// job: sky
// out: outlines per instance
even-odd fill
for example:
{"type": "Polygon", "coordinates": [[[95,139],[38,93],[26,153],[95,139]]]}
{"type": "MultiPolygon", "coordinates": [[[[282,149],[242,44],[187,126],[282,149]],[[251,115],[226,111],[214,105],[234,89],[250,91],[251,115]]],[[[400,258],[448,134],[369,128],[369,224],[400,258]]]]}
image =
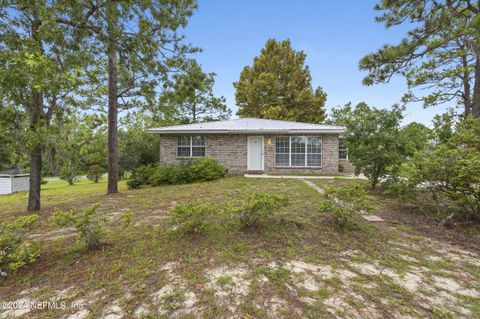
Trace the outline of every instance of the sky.
{"type": "MultiPolygon", "coordinates": [[[[254,57],[258,55],[268,39],[273,38],[279,40],[290,39],[294,50],[303,50],[307,55],[306,63],[310,69],[314,87],[321,86],[328,95],[326,105],[327,111],[334,107],[342,106],[350,101],[355,104],[363,101],[374,107],[388,108],[397,103],[406,91],[405,80],[399,76],[390,83],[365,87],[361,82],[366,73],[358,69],[358,62],[363,56],[373,52],[384,44],[396,44],[406,33],[408,26],[402,26],[387,30],[383,24],[373,21],[377,13],[372,7],[380,0],[346,0],[340,1],[316,0],[242,0],[199,0],[199,8],[190,20],[185,32],[187,42],[204,50],[195,56],[206,72],[213,72],[217,74],[214,91],[217,96],[224,96],[230,109],[236,114],[234,82],[238,81],[241,70],[247,65],[252,65],[254,57]]],[[[424,109],[420,103],[408,104],[404,124],[414,121],[429,125],[434,115],[443,113],[448,106],[440,106],[424,109]]]]}

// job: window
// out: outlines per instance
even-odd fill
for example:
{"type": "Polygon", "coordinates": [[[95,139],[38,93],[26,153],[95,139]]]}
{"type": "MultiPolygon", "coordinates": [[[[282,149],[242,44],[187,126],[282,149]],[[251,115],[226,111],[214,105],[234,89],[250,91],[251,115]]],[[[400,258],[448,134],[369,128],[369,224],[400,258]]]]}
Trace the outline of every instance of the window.
{"type": "Polygon", "coordinates": [[[348,160],[348,151],[344,143],[343,138],[340,138],[339,141],[339,159],[342,160],[348,160]]]}
{"type": "Polygon", "coordinates": [[[276,138],[275,151],[276,149],[275,158],[275,162],[276,166],[295,166],[304,167],[306,166],[313,167],[322,165],[321,160],[322,141],[321,137],[309,136],[278,136],[276,138]]]}
{"type": "Polygon", "coordinates": [[[179,136],[177,142],[177,157],[205,157],[205,141],[204,136],[179,136]]]}

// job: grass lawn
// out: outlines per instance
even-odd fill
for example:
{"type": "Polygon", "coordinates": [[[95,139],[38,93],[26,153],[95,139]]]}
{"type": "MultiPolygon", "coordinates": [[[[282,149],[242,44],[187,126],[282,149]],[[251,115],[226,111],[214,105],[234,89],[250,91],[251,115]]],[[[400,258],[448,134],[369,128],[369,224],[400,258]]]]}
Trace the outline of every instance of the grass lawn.
{"type": "MultiPolygon", "coordinates": [[[[319,193],[300,180],[286,179],[251,179],[243,177],[230,177],[214,182],[128,190],[122,181],[118,195],[106,196],[106,181],[95,184],[85,180],[71,187],[62,181],[50,182],[43,187],[41,219],[27,236],[42,243],[42,253],[39,259],[0,283],[0,301],[58,301],[73,302],[83,308],[0,310],[0,317],[43,318],[329,318],[476,318],[480,317],[480,265],[478,245],[462,245],[454,240],[467,235],[477,239],[480,232],[465,234],[455,229],[442,232],[428,231],[425,223],[419,222],[417,215],[404,213],[393,199],[373,192],[377,215],[388,220],[380,224],[367,223],[358,218],[358,225],[344,232],[337,231],[329,214],[320,214],[318,207],[323,199],[319,193]],[[281,192],[289,196],[290,204],[279,210],[275,219],[255,229],[243,230],[220,213],[206,235],[181,235],[173,230],[168,217],[174,204],[196,201],[210,201],[220,209],[232,200],[247,198],[248,194],[259,190],[281,192]],[[81,243],[77,242],[75,231],[69,228],[59,229],[46,221],[54,210],[86,207],[94,203],[100,203],[99,211],[110,220],[102,248],[92,252],[86,251],[81,243]],[[125,231],[114,219],[127,210],[134,212],[133,225],[125,231]]],[[[26,194],[0,196],[0,219],[25,215],[26,194]]],[[[356,182],[351,180],[317,181],[318,186],[356,182]]]]}

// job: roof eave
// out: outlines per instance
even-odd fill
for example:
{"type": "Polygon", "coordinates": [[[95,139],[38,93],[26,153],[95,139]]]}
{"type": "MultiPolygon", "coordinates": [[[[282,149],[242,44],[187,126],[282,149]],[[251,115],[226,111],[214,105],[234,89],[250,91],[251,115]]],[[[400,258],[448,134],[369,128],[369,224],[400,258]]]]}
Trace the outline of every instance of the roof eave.
{"type": "Polygon", "coordinates": [[[158,134],[340,134],[345,132],[345,129],[341,128],[336,129],[331,129],[309,130],[165,130],[149,129],[147,133],[158,134]]]}

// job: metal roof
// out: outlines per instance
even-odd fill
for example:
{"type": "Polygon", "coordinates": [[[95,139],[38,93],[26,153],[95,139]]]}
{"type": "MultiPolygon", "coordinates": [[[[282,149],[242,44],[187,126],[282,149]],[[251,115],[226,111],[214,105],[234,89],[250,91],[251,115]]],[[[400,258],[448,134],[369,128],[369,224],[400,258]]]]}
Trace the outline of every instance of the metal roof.
{"type": "Polygon", "coordinates": [[[26,172],[16,169],[12,169],[14,170],[1,171],[0,173],[0,177],[4,177],[19,176],[29,176],[30,174],[26,172]]]}
{"type": "Polygon", "coordinates": [[[336,133],[340,134],[345,132],[345,127],[339,126],[327,125],[275,120],[251,118],[241,118],[228,120],[197,123],[191,124],[152,128],[148,130],[151,133],[165,134],[211,133],[221,134],[244,133],[336,133]]]}

